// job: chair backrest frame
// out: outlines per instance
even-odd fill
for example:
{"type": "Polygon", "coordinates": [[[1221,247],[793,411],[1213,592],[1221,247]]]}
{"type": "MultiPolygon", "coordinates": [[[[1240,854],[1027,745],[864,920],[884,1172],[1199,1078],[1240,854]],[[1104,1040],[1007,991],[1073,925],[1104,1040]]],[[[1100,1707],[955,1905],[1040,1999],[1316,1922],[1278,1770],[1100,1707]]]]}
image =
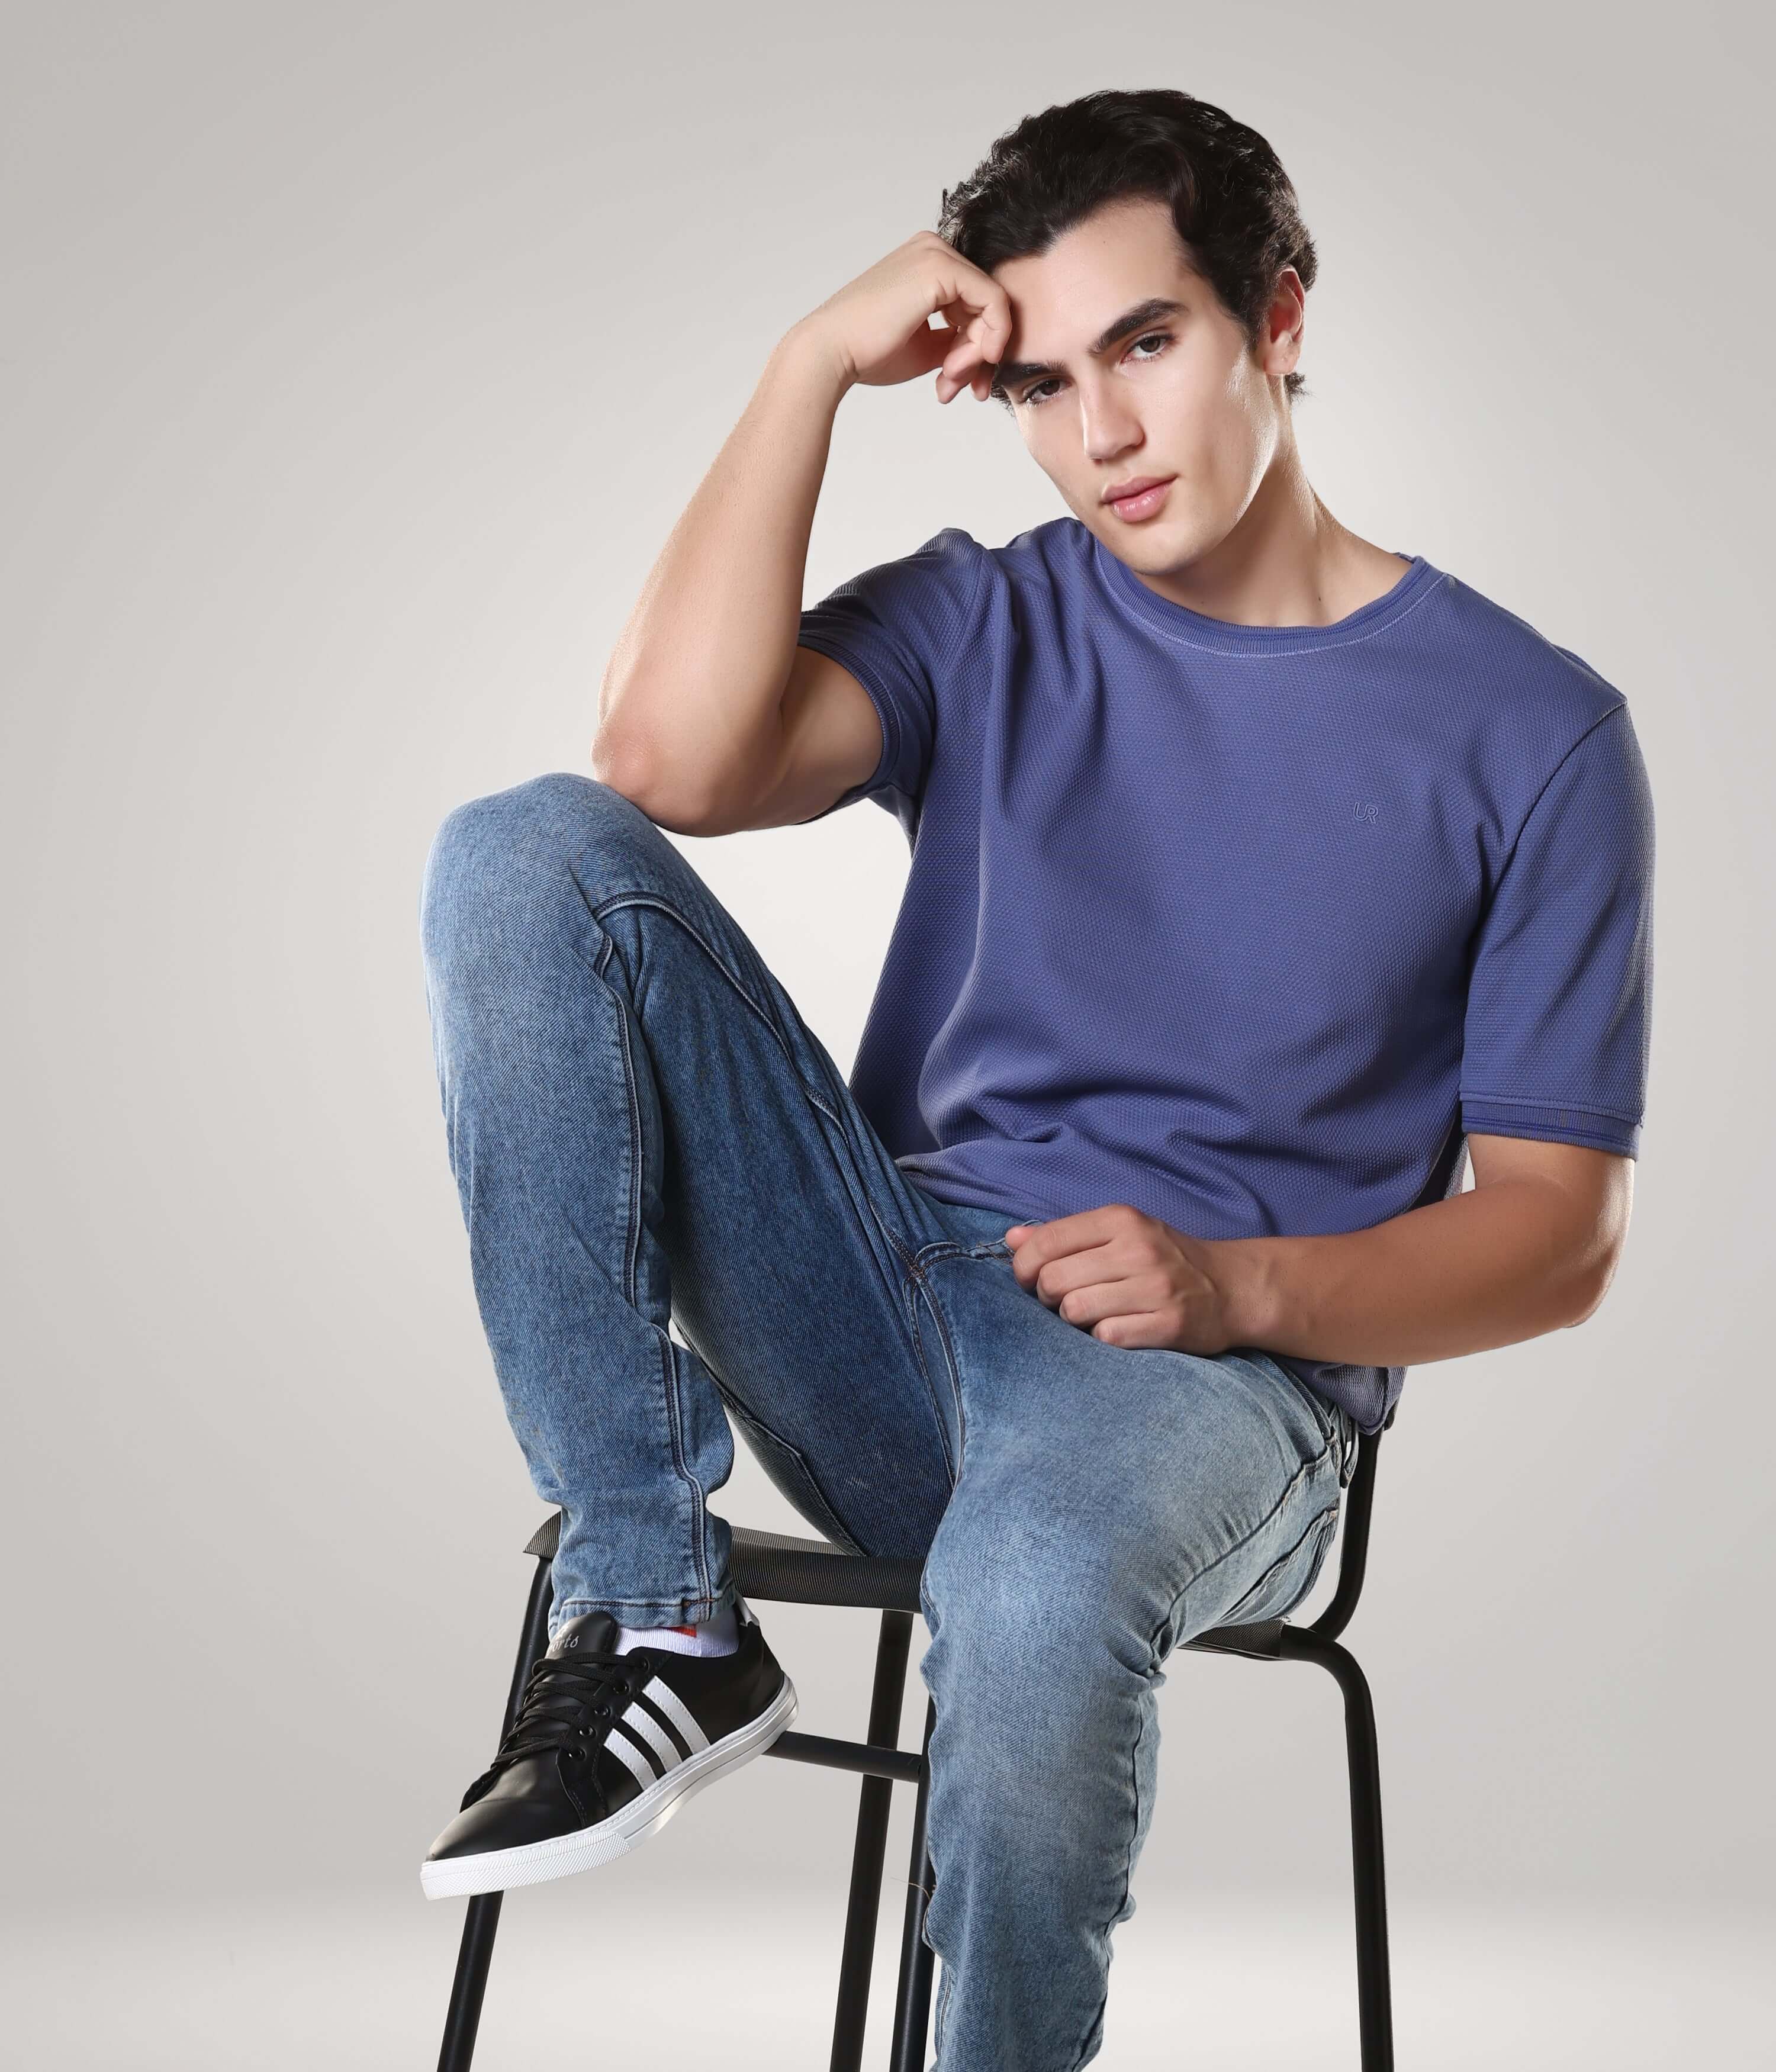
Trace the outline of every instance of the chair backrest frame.
{"type": "Polygon", "coordinates": [[[1357,1460],[1344,1503],[1337,1580],[1333,1596],[1322,1613],[1305,1628],[1327,1639],[1337,1639],[1353,1616],[1361,1594],[1366,1571],[1375,1480],[1381,1436],[1393,1422],[1394,1410],[1391,1408],[1380,1429],[1372,1434],[1359,1429],[1356,1434],[1357,1460]]]}

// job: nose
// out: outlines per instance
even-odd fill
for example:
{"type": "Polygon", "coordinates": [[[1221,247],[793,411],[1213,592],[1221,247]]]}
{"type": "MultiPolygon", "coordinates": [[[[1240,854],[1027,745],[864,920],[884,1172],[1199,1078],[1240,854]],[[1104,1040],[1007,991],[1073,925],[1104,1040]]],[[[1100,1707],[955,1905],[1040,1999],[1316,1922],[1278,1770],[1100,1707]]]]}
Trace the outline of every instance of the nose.
{"type": "Polygon", "coordinates": [[[1138,417],[1126,394],[1119,394],[1115,383],[1106,376],[1085,377],[1079,383],[1082,439],[1086,458],[1096,464],[1106,464],[1139,447],[1145,442],[1138,417]]]}

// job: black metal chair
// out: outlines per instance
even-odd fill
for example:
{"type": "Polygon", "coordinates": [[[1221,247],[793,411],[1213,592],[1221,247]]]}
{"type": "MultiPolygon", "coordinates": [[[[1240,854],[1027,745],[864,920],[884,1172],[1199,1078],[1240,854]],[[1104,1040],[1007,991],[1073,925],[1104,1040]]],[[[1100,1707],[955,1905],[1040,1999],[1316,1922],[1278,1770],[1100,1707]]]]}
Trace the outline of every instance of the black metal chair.
{"type": "MultiPolygon", "coordinates": [[[[898,1741],[914,1615],[919,1613],[920,1561],[858,1557],[826,1541],[734,1527],[731,1569],[738,1591],[751,1598],[878,1610],[882,1616],[865,1743],[786,1730],[767,1753],[862,1774],[832,2055],[831,2072],[859,2072],[894,1782],[917,1786],[890,2061],[891,2072],[923,2072],[935,1954],[922,1933],[934,1874],[927,1846],[927,1755],[935,1707],[928,1700],[921,1752],[900,1749],[898,1741]]],[[[1280,1618],[1211,1630],[1183,1644],[1188,1650],[1318,1663],[1336,1678],[1343,1696],[1350,1795],[1361,2060],[1363,2072],[1392,2072],[1393,2053],[1377,1742],[1369,1686],[1356,1660],[1337,1640],[1355,1610],[1363,1581],[1379,1434],[1359,1436],[1357,1462],[1344,1498],[1336,1586],[1326,1608],[1306,1627],[1280,1618]]],[[[439,2062],[439,2072],[469,2072],[503,1897],[495,1892],[469,1899],[439,2062]]],[[[554,1512],[525,1548],[536,1560],[504,1729],[510,1729],[534,1663],[545,1650],[561,1514],[554,1512]]]]}

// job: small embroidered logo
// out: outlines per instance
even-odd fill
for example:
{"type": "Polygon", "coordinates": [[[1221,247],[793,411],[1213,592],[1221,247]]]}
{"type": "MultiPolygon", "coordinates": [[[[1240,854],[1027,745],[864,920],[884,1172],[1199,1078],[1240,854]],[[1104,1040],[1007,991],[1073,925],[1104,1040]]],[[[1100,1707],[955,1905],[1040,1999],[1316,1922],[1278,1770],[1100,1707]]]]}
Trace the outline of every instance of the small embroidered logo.
{"type": "Polygon", "coordinates": [[[1375,824],[1378,818],[1378,809],[1375,803],[1359,801],[1355,804],[1354,813],[1354,824],[1375,824]]]}

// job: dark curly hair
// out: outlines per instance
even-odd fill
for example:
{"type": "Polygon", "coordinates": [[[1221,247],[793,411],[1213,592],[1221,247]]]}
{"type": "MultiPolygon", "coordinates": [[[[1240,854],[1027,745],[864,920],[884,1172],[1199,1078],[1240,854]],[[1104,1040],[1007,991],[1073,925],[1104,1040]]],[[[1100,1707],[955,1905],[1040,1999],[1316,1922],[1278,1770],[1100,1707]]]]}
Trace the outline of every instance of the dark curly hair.
{"type": "MultiPolygon", "coordinates": [[[[958,187],[944,190],[937,233],[985,273],[1012,259],[1039,253],[1098,208],[1132,196],[1150,196],[1167,204],[1190,259],[1255,347],[1279,276],[1285,265],[1295,268],[1305,289],[1312,287],[1318,269],[1314,245],[1299,214],[1295,190],[1267,139],[1215,105],[1178,89],[1099,90],[1029,116],[995,140],[985,159],[958,187]]],[[[1283,377],[1291,403],[1305,386],[1298,370],[1283,377]]],[[[996,381],[992,393],[1009,408],[1009,400],[996,381]]]]}

